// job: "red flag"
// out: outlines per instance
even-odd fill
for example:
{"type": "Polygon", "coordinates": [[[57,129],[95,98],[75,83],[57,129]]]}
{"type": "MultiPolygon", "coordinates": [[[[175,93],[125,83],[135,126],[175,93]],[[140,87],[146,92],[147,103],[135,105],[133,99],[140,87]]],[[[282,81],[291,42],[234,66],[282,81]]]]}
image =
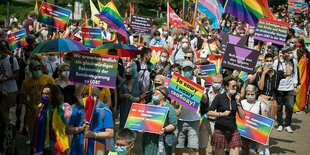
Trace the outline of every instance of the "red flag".
{"type": "Polygon", "coordinates": [[[82,28],[87,28],[88,27],[87,20],[88,22],[87,17],[86,11],[84,12],[83,23],[82,28]]]}
{"type": "Polygon", "coordinates": [[[168,9],[168,19],[169,23],[176,27],[178,27],[188,31],[192,31],[190,30],[194,29],[194,26],[182,20],[184,19],[180,18],[170,6],[171,5],[167,5],[168,9]]]}
{"type": "Polygon", "coordinates": [[[130,2],[130,13],[131,15],[134,14],[134,4],[130,2]]]}
{"type": "Polygon", "coordinates": [[[96,101],[91,98],[91,96],[89,96],[88,98],[87,96],[86,102],[84,107],[85,109],[85,115],[84,113],[86,121],[91,122],[92,117],[95,110],[96,105],[96,101]]]}

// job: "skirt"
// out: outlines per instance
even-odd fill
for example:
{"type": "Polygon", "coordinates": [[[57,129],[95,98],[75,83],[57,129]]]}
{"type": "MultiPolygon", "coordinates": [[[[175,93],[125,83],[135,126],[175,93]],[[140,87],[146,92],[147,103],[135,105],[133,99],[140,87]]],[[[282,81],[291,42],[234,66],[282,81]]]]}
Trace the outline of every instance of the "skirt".
{"type": "Polygon", "coordinates": [[[217,149],[232,149],[241,147],[242,145],[241,137],[238,130],[232,131],[228,131],[224,132],[216,129],[213,134],[212,137],[211,144],[217,149]]]}

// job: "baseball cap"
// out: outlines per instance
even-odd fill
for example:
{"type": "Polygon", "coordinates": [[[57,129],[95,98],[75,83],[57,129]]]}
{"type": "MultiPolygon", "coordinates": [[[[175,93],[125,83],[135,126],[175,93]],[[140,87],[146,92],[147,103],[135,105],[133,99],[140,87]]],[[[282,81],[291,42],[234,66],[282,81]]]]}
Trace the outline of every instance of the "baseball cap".
{"type": "Polygon", "coordinates": [[[193,68],[194,67],[193,62],[189,61],[190,60],[185,60],[182,64],[182,68],[189,67],[193,68]]]}
{"type": "Polygon", "coordinates": [[[30,64],[29,63],[29,68],[35,68],[37,66],[41,66],[41,63],[40,62],[36,60],[32,60],[30,64]]]}

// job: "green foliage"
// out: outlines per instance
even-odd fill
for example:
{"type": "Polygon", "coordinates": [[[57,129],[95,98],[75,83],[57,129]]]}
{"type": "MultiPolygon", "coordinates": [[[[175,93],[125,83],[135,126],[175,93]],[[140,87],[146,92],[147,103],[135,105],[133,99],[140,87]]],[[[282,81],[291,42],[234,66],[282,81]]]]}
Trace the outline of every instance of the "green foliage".
{"type": "Polygon", "coordinates": [[[161,27],[163,23],[167,23],[167,18],[166,17],[154,19],[158,24],[158,27],[161,27]]]}
{"type": "MultiPolygon", "coordinates": [[[[14,13],[19,22],[21,22],[25,19],[26,19],[29,12],[30,11],[34,9],[34,3],[32,4],[20,2],[13,1],[10,5],[9,9],[10,11],[10,15],[14,13]]],[[[7,5],[2,3],[0,5],[0,20],[6,20],[7,10],[7,5]]]]}

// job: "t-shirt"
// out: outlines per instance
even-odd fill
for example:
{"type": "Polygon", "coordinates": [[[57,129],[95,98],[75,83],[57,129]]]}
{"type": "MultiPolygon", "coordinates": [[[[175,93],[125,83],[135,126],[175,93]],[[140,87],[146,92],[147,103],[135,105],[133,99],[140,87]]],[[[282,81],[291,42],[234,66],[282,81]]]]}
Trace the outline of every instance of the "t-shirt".
{"type": "Polygon", "coordinates": [[[23,83],[22,84],[21,90],[21,94],[23,94],[27,95],[27,100],[31,103],[39,104],[40,102],[41,93],[43,88],[46,84],[55,84],[55,83],[54,79],[50,76],[42,74],[39,78],[32,78],[32,77],[25,79],[23,83]]]}
{"type": "Polygon", "coordinates": [[[266,109],[266,108],[265,104],[262,104],[258,101],[254,102],[256,103],[251,103],[247,102],[247,100],[245,99],[241,101],[241,104],[243,109],[256,114],[260,114],[261,111],[265,111],[266,109]]]}
{"type": "MultiPolygon", "coordinates": [[[[89,130],[93,132],[102,132],[106,130],[104,129],[110,128],[114,128],[113,122],[112,113],[106,105],[98,101],[96,109],[93,115],[89,130]]],[[[70,118],[68,124],[73,126],[76,127],[82,126],[85,119],[85,117],[84,112],[85,114],[84,106],[80,104],[78,104],[73,110],[70,118]]],[[[71,142],[71,146],[70,155],[77,155],[81,154],[82,151],[83,153],[84,145],[84,135],[82,131],[81,133],[74,134],[71,142]]],[[[95,142],[101,144],[106,145],[106,140],[104,139],[100,139],[88,138],[88,149],[87,155],[91,155],[95,154],[94,152],[95,142]]]]}
{"type": "Polygon", "coordinates": [[[224,94],[220,94],[215,97],[210,107],[209,106],[209,111],[211,111],[224,112],[227,110],[231,111],[231,112],[228,116],[224,116],[218,117],[216,119],[215,125],[215,129],[217,129],[225,132],[226,131],[234,131],[237,129],[236,120],[237,105],[236,101],[233,96],[231,102],[225,92],[224,94]]]}
{"type": "Polygon", "coordinates": [[[100,92],[99,97],[99,101],[104,102],[106,101],[104,100],[106,97],[111,96],[110,89],[108,88],[102,88],[102,90],[100,92]]]}
{"type": "MultiPolygon", "coordinates": [[[[13,59],[13,64],[12,63],[11,65],[10,58],[11,56],[8,55],[8,56],[2,59],[0,59],[0,77],[5,77],[7,78],[13,75],[13,71],[19,71],[19,66],[16,58],[14,56],[13,59]],[[13,70],[12,69],[12,65],[13,65],[13,70]]],[[[17,91],[18,90],[17,83],[15,79],[11,79],[6,81],[1,84],[0,85],[0,91],[11,92],[17,91]]]]}
{"type": "Polygon", "coordinates": [[[26,31],[26,34],[29,35],[30,33],[29,26],[33,26],[33,24],[34,20],[32,19],[26,19],[24,22],[24,27],[26,31]]]}

